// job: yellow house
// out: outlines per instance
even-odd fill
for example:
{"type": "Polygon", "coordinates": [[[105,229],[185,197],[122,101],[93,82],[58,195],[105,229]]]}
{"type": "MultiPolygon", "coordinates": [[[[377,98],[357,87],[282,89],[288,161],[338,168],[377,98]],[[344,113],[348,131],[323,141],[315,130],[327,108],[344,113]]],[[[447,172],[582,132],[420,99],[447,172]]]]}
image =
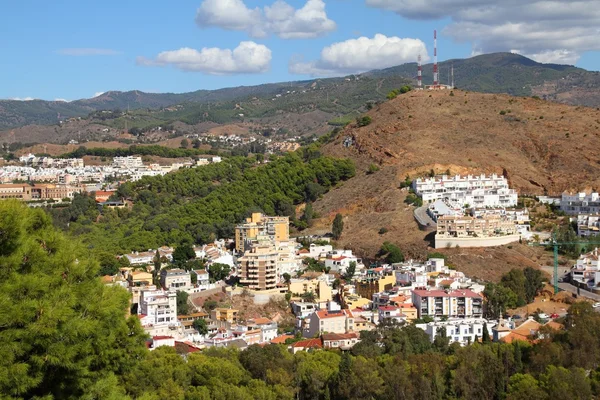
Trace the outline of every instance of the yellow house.
{"type": "Polygon", "coordinates": [[[239,310],[235,309],[223,308],[217,308],[211,311],[211,319],[215,321],[219,321],[233,323],[238,323],[238,316],[239,310]]]}
{"type": "Polygon", "coordinates": [[[287,289],[293,294],[301,295],[307,293],[313,293],[315,297],[315,302],[326,302],[332,300],[332,290],[326,282],[316,279],[292,279],[287,289]]]}
{"type": "Polygon", "coordinates": [[[372,302],[372,301],[366,298],[353,294],[345,294],[344,297],[343,301],[344,305],[348,308],[352,310],[358,308],[364,308],[365,306],[369,306],[372,302]]]}
{"type": "Polygon", "coordinates": [[[361,280],[356,282],[355,286],[357,294],[364,298],[371,299],[374,293],[379,293],[390,289],[396,285],[396,279],[394,274],[390,275],[380,276],[379,275],[373,276],[368,276],[361,280]]]}

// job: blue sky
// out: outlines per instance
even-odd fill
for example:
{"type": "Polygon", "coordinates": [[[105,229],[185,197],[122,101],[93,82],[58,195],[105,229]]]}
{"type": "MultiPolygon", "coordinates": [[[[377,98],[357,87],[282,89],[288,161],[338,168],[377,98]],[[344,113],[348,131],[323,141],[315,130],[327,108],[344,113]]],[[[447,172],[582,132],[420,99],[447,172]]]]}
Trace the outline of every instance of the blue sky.
{"type": "Polygon", "coordinates": [[[503,0],[501,7],[492,0],[240,0],[115,1],[92,2],[77,0],[39,1],[21,0],[3,3],[0,7],[4,19],[0,27],[0,48],[5,56],[0,64],[0,98],[76,99],[93,97],[97,93],[109,90],[140,90],[150,92],[180,92],[301,79],[317,76],[343,75],[415,61],[418,54],[432,59],[432,30],[438,29],[438,51],[440,60],[496,51],[515,51],[543,62],[567,63],[597,71],[600,60],[600,13],[594,0],[584,0],[574,3],[562,0],[503,0]]]}

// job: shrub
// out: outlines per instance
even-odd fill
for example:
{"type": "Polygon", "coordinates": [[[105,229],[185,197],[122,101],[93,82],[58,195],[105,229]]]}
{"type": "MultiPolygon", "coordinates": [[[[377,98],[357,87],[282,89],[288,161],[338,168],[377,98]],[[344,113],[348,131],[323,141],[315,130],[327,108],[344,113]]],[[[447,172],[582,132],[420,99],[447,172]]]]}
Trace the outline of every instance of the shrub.
{"type": "Polygon", "coordinates": [[[379,233],[380,235],[384,234],[388,232],[388,229],[384,227],[382,227],[381,229],[380,227],[379,233]]]}
{"type": "Polygon", "coordinates": [[[358,117],[356,121],[358,126],[361,127],[363,127],[371,124],[372,122],[372,118],[369,116],[363,116],[362,118],[358,117]]]}
{"type": "Polygon", "coordinates": [[[505,115],[506,113],[506,111],[504,110],[502,110],[498,113],[501,115],[505,115]]]}
{"type": "Polygon", "coordinates": [[[379,171],[380,170],[379,166],[373,163],[371,164],[370,164],[367,172],[368,174],[372,174],[379,171]]]}

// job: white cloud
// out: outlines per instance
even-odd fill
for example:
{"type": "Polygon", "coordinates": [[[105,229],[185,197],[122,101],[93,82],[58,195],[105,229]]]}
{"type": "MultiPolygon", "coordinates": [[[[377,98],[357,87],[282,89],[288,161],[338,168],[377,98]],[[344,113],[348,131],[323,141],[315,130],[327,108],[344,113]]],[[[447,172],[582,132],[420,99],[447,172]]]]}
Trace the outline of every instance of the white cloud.
{"type": "Polygon", "coordinates": [[[199,51],[195,49],[187,48],[182,48],[178,50],[160,52],[155,59],[149,59],[142,57],[138,57],[137,62],[140,65],[153,66],[162,66],[171,65],[179,69],[186,71],[203,72],[208,74],[219,75],[243,73],[260,73],[265,72],[269,69],[272,56],[271,50],[265,46],[251,41],[243,41],[234,49],[204,48],[199,51]]]}
{"type": "Polygon", "coordinates": [[[9,100],[20,101],[31,101],[36,99],[32,97],[26,97],[22,98],[18,97],[13,97],[15,98],[9,98],[9,100]]]}
{"type": "Polygon", "coordinates": [[[93,97],[94,98],[98,97],[105,93],[106,92],[96,92],[93,97]]]}
{"type": "Polygon", "coordinates": [[[424,62],[429,59],[425,45],[420,39],[389,37],[382,34],[377,34],[372,38],[362,37],[332,44],[322,50],[319,60],[310,62],[303,62],[299,60],[291,60],[289,68],[291,73],[321,76],[346,74],[363,72],[374,69],[380,69],[402,64],[408,62],[416,62],[418,55],[421,54],[424,62]]]}
{"type": "Polygon", "coordinates": [[[251,9],[247,7],[243,0],[204,0],[198,10],[196,16],[196,23],[202,28],[214,26],[229,30],[244,31],[253,37],[261,38],[273,34],[285,39],[294,39],[313,38],[321,36],[336,29],[336,23],[327,17],[324,0],[307,0],[303,7],[296,9],[285,1],[278,0],[270,6],[265,6],[264,9],[258,8],[251,9]]]}
{"type": "Polygon", "coordinates": [[[71,101],[65,99],[59,98],[57,98],[53,100],[56,102],[67,102],[67,103],[71,101]]]}
{"type": "Polygon", "coordinates": [[[600,33],[600,10],[597,0],[457,0],[366,0],[367,5],[393,11],[404,17],[414,19],[435,19],[449,17],[453,20],[442,32],[460,42],[471,42],[474,53],[482,53],[512,50],[541,62],[549,62],[574,64],[584,52],[600,50],[600,41],[597,37],[600,33]]]}
{"type": "Polygon", "coordinates": [[[115,50],[111,49],[97,48],[64,48],[56,51],[57,54],[71,56],[112,56],[122,54],[122,52],[115,50]]]}

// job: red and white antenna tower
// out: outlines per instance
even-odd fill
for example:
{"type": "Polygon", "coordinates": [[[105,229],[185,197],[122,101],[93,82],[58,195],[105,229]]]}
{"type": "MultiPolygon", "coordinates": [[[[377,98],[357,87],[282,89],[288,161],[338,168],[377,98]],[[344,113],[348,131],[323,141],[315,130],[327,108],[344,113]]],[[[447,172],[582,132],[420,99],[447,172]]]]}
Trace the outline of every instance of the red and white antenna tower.
{"type": "Polygon", "coordinates": [[[433,86],[437,88],[439,86],[438,71],[437,47],[437,32],[438,31],[434,30],[434,54],[433,75],[433,86]]]}
{"type": "Polygon", "coordinates": [[[422,60],[420,53],[418,56],[418,65],[417,76],[418,84],[417,82],[418,89],[422,89],[422,64],[421,60],[422,60]]]}

